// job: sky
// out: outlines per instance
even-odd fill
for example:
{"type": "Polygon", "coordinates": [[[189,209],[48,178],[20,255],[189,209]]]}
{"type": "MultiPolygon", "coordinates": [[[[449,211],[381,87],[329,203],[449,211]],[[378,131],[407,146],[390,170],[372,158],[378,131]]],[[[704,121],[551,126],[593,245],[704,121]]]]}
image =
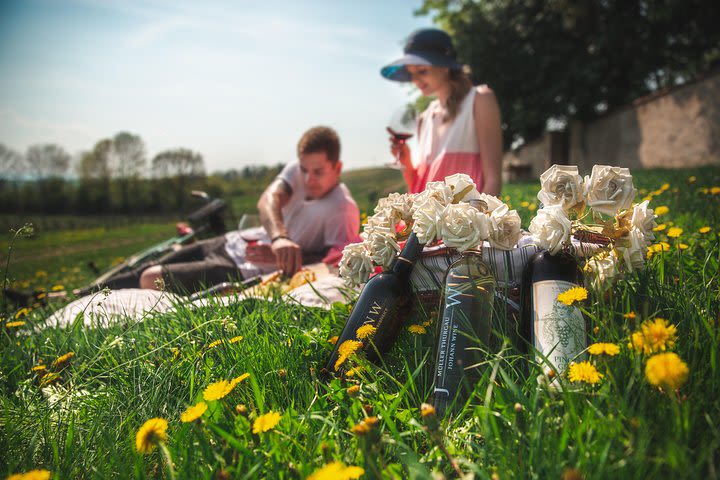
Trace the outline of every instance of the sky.
{"type": "Polygon", "coordinates": [[[149,160],[162,150],[183,147],[202,153],[208,172],[251,166],[293,162],[298,139],[311,125],[329,125],[338,131],[342,144],[342,159],[346,169],[381,166],[391,160],[385,127],[395,112],[418,94],[410,86],[383,79],[378,72],[383,65],[401,57],[404,40],[414,29],[432,26],[431,17],[413,15],[423,2],[412,0],[372,0],[361,2],[338,0],[195,1],[166,0],[2,0],[0,10],[0,142],[21,153],[34,144],[57,143],[74,156],[91,149],[96,142],[124,130],[143,137],[149,160]]]}

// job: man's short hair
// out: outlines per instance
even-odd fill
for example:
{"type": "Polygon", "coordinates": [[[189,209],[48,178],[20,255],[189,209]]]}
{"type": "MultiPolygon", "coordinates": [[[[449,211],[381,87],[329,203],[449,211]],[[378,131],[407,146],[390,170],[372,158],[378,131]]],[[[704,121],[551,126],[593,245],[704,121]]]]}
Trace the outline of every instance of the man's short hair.
{"type": "Polygon", "coordinates": [[[323,126],[316,126],[305,132],[299,141],[297,147],[297,153],[298,157],[305,154],[325,152],[329,161],[334,165],[339,161],[340,153],[340,141],[336,132],[331,128],[323,126]]]}

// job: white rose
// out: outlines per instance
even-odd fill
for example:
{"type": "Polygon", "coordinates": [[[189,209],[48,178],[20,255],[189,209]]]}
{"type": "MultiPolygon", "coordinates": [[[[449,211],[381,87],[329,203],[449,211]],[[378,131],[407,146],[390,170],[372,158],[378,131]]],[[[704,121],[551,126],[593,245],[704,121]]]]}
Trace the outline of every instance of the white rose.
{"type": "Polygon", "coordinates": [[[443,211],[446,205],[441,203],[433,197],[429,197],[420,205],[416,204],[413,217],[414,219],[412,230],[418,238],[419,242],[425,244],[430,243],[437,238],[437,226],[442,217],[443,211]]]}
{"type": "Polygon", "coordinates": [[[640,230],[649,245],[655,238],[653,230],[657,225],[655,218],[654,210],[647,207],[650,202],[646,200],[641,203],[634,206],[631,221],[632,228],[640,230]]]}
{"type": "Polygon", "coordinates": [[[548,250],[553,255],[557,254],[562,248],[566,244],[570,243],[570,237],[572,224],[561,205],[555,205],[538,210],[537,214],[530,223],[529,230],[532,234],[536,244],[541,248],[548,250]]]}
{"type": "Polygon", "coordinates": [[[443,241],[446,246],[455,248],[461,252],[474,247],[480,244],[489,237],[489,231],[490,221],[488,215],[467,203],[460,203],[447,205],[444,210],[438,226],[438,235],[443,241]]]}
{"type": "Polygon", "coordinates": [[[587,204],[597,212],[608,215],[615,215],[618,211],[630,208],[637,191],[633,185],[632,176],[627,168],[605,166],[601,165],[595,165],[592,170],[591,176],[586,181],[586,194],[587,204]]]}
{"type": "Polygon", "coordinates": [[[395,222],[386,216],[381,212],[367,218],[367,221],[363,227],[363,231],[360,236],[365,240],[370,235],[376,232],[387,234],[395,234],[395,222]]]}
{"type": "Polygon", "coordinates": [[[453,195],[453,203],[457,203],[464,200],[465,202],[478,197],[479,193],[473,180],[467,174],[457,173],[452,175],[445,177],[445,184],[451,188],[453,195]]]}
{"type": "Polygon", "coordinates": [[[488,214],[499,208],[506,205],[501,200],[494,196],[483,193],[479,193],[474,200],[478,200],[485,203],[487,206],[487,212],[488,214]]]}
{"type": "Polygon", "coordinates": [[[618,259],[613,251],[604,251],[595,255],[589,259],[586,265],[585,270],[591,274],[592,284],[599,290],[603,291],[610,287],[612,279],[616,276],[618,272],[617,267],[618,259]]]}
{"type": "Polygon", "coordinates": [[[409,222],[411,219],[411,209],[413,202],[413,196],[409,194],[392,193],[387,197],[380,199],[375,209],[376,214],[380,214],[386,217],[393,219],[395,223],[401,221],[409,222]]]}
{"type": "Polygon", "coordinates": [[[428,182],[424,191],[414,195],[411,210],[414,218],[415,211],[428,201],[429,199],[433,199],[444,207],[449,204],[452,203],[453,197],[452,189],[443,182],[428,182]]]}
{"type": "Polygon", "coordinates": [[[339,264],[339,273],[347,282],[356,285],[366,283],[370,275],[374,270],[372,260],[364,244],[365,243],[353,243],[346,246],[343,251],[343,255],[339,264]]]}
{"type": "Polygon", "coordinates": [[[380,232],[371,233],[366,240],[365,244],[369,251],[370,256],[372,260],[376,265],[380,265],[384,267],[389,267],[392,263],[400,250],[399,246],[392,234],[384,234],[380,232]]]}
{"type": "Polygon", "coordinates": [[[538,199],[545,207],[558,205],[562,207],[564,211],[568,212],[576,206],[580,211],[585,203],[583,180],[579,174],[577,166],[571,165],[553,165],[540,176],[541,188],[537,196],[538,199]]]}
{"type": "Polygon", "coordinates": [[[509,210],[508,205],[502,204],[503,205],[493,210],[490,215],[490,231],[489,242],[493,247],[505,250],[511,250],[517,243],[522,235],[521,228],[521,221],[518,213],[514,210],[509,210]]]}
{"type": "Polygon", "coordinates": [[[628,236],[627,236],[622,239],[622,245],[618,245],[617,250],[622,255],[622,259],[630,272],[643,269],[645,265],[645,259],[648,244],[642,231],[633,227],[628,236]]]}

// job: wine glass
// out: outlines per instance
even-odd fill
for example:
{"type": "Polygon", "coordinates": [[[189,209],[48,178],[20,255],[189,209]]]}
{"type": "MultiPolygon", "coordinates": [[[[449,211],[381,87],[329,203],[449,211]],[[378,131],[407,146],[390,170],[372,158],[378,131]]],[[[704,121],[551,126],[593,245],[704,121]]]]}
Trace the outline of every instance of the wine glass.
{"type": "Polygon", "coordinates": [[[240,237],[247,242],[248,245],[253,245],[263,238],[265,231],[263,227],[258,214],[248,214],[246,213],[241,216],[238,226],[238,230],[240,231],[240,237]]]}
{"type": "MultiPolygon", "coordinates": [[[[405,144],[414,134],[416,126],[416,112],[413,104],[407,104],[396,109],[393,113],[386,129],[388,133],[392,135],[394,143],[405,144]]],[[[398,152],[392,163],[386,163],[387,168],[400,169],[401,165],[398,152]]]]}

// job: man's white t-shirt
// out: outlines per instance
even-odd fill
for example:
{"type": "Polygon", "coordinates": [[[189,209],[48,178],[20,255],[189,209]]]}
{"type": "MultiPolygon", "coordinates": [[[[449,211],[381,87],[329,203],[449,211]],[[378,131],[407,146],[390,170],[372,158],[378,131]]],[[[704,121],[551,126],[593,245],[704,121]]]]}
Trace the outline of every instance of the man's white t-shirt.
{"type": "MultiPolygon", "coordinates": [[[[286,166],[277,177],[286,183],[292,190],[289,201],[282,209],[283,220],[291,240],[299,245],[304,253],[317,253],[334,248],[342,248],[349,243],[357,241],[359,229],[359,209],[346,186],[341,182],[321,199],[307,199],[304,184],[298,162],[286,166]]],[[[254,264],[245,260],[246,241],[242,239],[240,231],[236,230],[226,234],[226,251],[237,264],[244,278],[259,274],[269,273],[277,268],[276,264],[254,264]]],[[[260,242],[270,243],[270,239],[262,227],[258,227],[260,242]]]]}

